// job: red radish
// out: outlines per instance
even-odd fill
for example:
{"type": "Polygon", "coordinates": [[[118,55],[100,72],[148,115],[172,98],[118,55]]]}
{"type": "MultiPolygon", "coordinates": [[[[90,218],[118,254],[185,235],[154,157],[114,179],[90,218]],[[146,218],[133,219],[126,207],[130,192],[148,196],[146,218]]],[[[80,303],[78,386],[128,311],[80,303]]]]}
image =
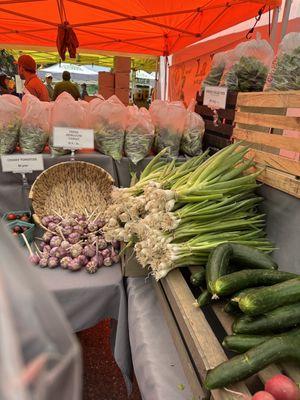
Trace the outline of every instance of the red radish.
{"type": "Polygon", "coordinates": [[[274,396],[276,400],[300,400],[300,391],[295,382],[286,376],[281,374],[277,374],[265,383],[265,390],[274,396]]]}
{"type": "Polygon", "coordinates": [[[16,214],[11,213],[7,215],[6,218],[8,220],[13,220],[17,219],[17,218],[16,214]]]}
{"type": "Polygon", "coordinates": [[[255,393],[253,397],[252,396],[252,400],[278,400],[274,398],[273,395],[265,391],[260,391],[256,393],[255,393]]]}

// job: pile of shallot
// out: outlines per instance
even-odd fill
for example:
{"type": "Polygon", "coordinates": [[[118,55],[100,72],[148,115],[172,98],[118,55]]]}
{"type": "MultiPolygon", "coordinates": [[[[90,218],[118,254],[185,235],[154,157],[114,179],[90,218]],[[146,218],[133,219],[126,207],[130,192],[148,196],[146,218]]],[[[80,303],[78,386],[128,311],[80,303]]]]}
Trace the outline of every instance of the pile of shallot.
{"type": "Polygon", "coordinates": [[[30,248],[30,260],[33,264],[38,265],[43,268],[54,268],[59,267],[73,271],[77,271],[83,268],[91,274],[96,272],[100,267],[104,266],[108,267],[119,261],[119,242],[113,240],[109,243],[104,239],[102,231],[105,223],[102,219],[92,219],[86,216],[72,213],[68,216],[63,217],[56,215],[51,215],[43,217],[41,221],[43,227],[45,231],[42,237],[38,239],[39,243],[34,254],[30,248]]]}

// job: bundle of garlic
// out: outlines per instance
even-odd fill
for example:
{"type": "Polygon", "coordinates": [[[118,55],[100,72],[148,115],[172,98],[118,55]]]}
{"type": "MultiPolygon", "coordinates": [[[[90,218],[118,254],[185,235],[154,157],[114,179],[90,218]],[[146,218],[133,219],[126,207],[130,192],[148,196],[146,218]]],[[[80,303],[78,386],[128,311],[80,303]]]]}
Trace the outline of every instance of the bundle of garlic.
{"type": "Polygon", "coordinates": [[[246,174],[253,165],[252,160],[244,161],[244,156],[249,149],[238,149],[240,143],[234,143],[207,159],[207,153],[177,165],[174,160],[163,166],[158,155],[136,185],[128,189],[120,190],[108,212],[110,218],[104,230],[105,237],[109,239],[114,238],[135,245],[136,257],[143,267],[150,266],[156,279],[162,278],[173,268],[188,265],[205,265],[209,252],[218,245],[229,241],[253,246],[267,252],[271,252],[274,246],[264,237],[264,215],[258,213],[256,207],[263,199],[254,195],[254,190],[259,186],[256,182],[256,177],[260,172],[246,174]]]}

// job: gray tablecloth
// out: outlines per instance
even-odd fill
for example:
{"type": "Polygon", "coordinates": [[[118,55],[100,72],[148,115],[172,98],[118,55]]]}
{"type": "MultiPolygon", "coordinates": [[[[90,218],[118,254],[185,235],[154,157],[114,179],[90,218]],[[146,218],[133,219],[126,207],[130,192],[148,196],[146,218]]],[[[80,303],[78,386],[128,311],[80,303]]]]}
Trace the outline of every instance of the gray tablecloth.
{"type": "MultiPolygon", "coordinates": [[[[13,210],[28,209],[28,204],[27,197],[28,193],[24,192],[22,182],[22,178],[20,174],[7,173],[3,173],[1,165],[0,166],[0,213],[1,213],[13,210]]],[[[112,158],[96,152],[92,153],[85,153],[76,155],[75,159],[79,161],[86,161],[97,165],[101,167],[111,174],[117,186],[118,184],[117,175],[114,162],[112,158]]],[[[44,154],[44,165],[45,169],[58,163],[68,161],[70,160],[70,155],[53,157],[49,154],[44,154]]],[[[26,175],[29,185],[31,185],[40,173],[38,170],[34,172],[26,175]]]]}
{"type": "Polygon", "coordinates": [[[128,311],[129,327],[129,334],[134,370],[143,400],[187,400],[193,398],[189,385],[183,371],[179,357],[163,315],[160,304],[154,289],[151,278],[146,280],[143,278],[127,278],[128,311]]]}
{"type": "Polygon", "coordinates": [[[115,161],[115,166],[117,175],[117,179],[120,187],[130,187],[131,177],[133,173],[137,173],[137,175],[139,175],[151,160],[154,157],[148,157],[142,160],[136,165],[133,164],[128,158],[124,157],[119,161],[115,161]]]}
{"type": "Polygon", "coordinates": [[[33,267],[36,274],[43,282],[49,291],[55,295],[74,331],[76,332],[93,326],[105,318],[113,318],[116,322],[113,327],[111,340],[115,359],[123,374],[128,390],[131,391],[131,379],[132,368],[128,333],[127,302],[120,265],[117,264],[109,268],[102,268],[95,274],[91,275],[83,271],[75,272],[59,269],[42,269],[38,267],[33,267]]]}

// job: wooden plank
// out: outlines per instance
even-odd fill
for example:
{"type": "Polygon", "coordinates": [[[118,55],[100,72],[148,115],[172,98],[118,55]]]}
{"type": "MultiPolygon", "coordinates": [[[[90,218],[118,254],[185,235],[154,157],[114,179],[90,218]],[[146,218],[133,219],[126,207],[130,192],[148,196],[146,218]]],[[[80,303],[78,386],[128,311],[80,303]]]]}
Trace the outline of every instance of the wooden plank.
{"type": "Polygon", "coordinates": [[[265,127],[283,129],[288,129],[296,131],[300,131],[300,117],[292,117],[279,115],[275,115],[255,113],[237,111],[235,115],[235,121],[236,123],[252,125],[257,125],[265,127]]]}
{"type": "Polygon", "coordinates": [[[213,121],[205,120],[205,130],[211,133],[217,133],[221,135],[226,138],[230,138],[232,134],[233,130],[233,125],[227,124],[221,124],[217,126],[214,125],[213,121]]]}
{"type": "Polygon", "coordinates": [[[280,171],[277,171],[271,168],[266,168],[257,178],[257,180],[276,189],[280,190],[300,199],[300,180],[296,179],[295,177],[280,171]]]}
{"type": "MultiPolygon", "coordinates": [[[[213,117],[213,110],[212,110],[206,106],[200,105],[196,105],[195,108],[195,112],[202,116],[205,120],[205,117],[213,117]]],[[[226,108],[225,110],[218,110],[218,114],[221,119],[225,119],[233,122],[235,114],[235,110],[226,108]]]]}
{"type": "Polygon", "coordinates": [[[300,162],[289,159],[278,155],[272,154],[257,150],[249,149],[248,153],[245,156],[246,159],[253,158],[255,162],[263,166],[267,166],[272,167],[276,169],[296,176],[300,176],[300,162]]]}
{"type": "Polygon", "coordinates": [[[283,149],[296,152],[300,152],[300,142],[299,138],[287,137],[288,136],[277,135],[261,132],[244,129],[235,128],[233,132],[233,139],[243,140],[254,143],[259,144],[271,146],[279,149],[283,149]]]}
{"type": "MultiPolygon", "coordinates": [[[[223,308],[224,304],[220,302],[213,304],[212,307],[215,313],[222,324],[227,334],[232,334],[232,325],[234,318],[230,315],[227,313],[223,311],[223,308]]],[[[263,383],[275,375],[281,373],[281,371],[277,366],[273,364],[262,370],[257,373],[257,374],[263,383]]]]}
{"type": "Polygon", "coordinates": [[[282,366],[283,371],[292,379],[296,382],[298,382],[299,384],[300,378],[300,367],[295,363],[297,362],[290,361],[288,362],[284,362],[281,364],[282,366]]]}
{"type": "Polygon", "coordinates": [[[238,95],[237,102],[237,106],[254,106],[267,107],[290,108],[295,108],[300,107],[300,95],[299,91],[287,91],[285,92],[262,92],[240,93],[238,95]]]}
{"type": "Polygon", "coordinates": [[[176,323],[173,316],[172,311],[166,298],[162,287],[160,283],[155,282],[154,284],[155,290],[161,305],[164,316],[166,321],[174,343],[180,357],[183,369],[195,399],[202,399],[206,397],[203,390],[198,377],[196,373],[193,365],[187,351],[183,340],[181,336],[176,323]]]}
{"type": "Polygon", "coordinates": [[[204,149],[206,149],[209,147],[214,147],[218,149],[221,149],[227,146],[231,143],[230,139],[228,139],[218,135],[219,134],[214,134],[206,131],[203,139],[204,149]]]}
{"type": "MultiPolygon", "coordinates": [[[[225,354],[207,321],[202,311],[198,308],[193,307],[194,298],[179,269],[169,273],[161,282],[174,314],[187,346],[202,379],[204,380],[207,372],[227,359],[225,354]]],[[[215,400],[228,399],[228,392],[221,390],[212,390],[212,395],[215,400]]],[[[248,394],[250,394],[246,386],[242,383],[230,386],[230,389],[248,394]]],[[[239,396],[229,394],[231,398],[239,399],[239,396]]]]}

